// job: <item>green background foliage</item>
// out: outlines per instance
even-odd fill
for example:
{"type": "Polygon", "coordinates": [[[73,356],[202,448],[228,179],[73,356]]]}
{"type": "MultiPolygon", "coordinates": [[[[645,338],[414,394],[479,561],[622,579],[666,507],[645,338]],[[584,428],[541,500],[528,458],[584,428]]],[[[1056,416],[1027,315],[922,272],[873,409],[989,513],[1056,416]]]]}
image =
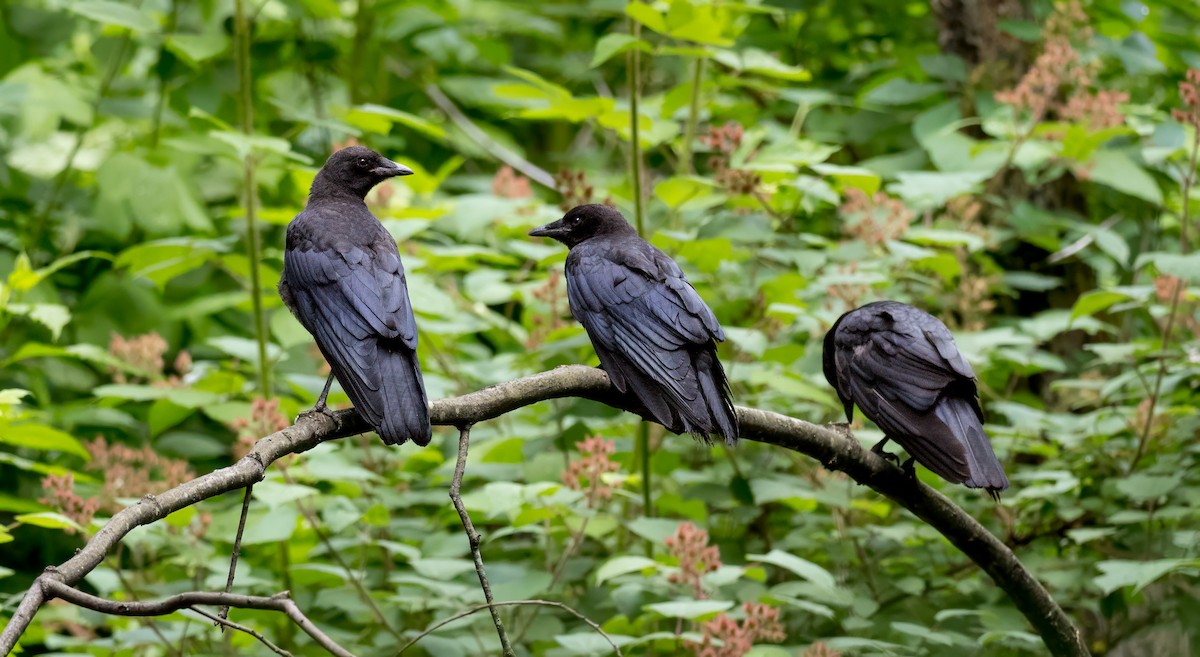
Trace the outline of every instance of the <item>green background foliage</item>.
{"type": "MultiPolygon", "coordinates": [[[[841,311],[876,298],[909,300],[944,319],[977,371],[991,438],[1014,484],[1001,505],[917,471],[1004,539],[1082,628],[1097,655],[1200,655],[1199,555],[1200,256],[1191,253],[1188,217],[1195,196],[1196,92],[1179,91],[1187,68],[1200,66],[1200,9],[1190,0],[1094,0],[1082,4],[892,0],[581,2],[330,0],[13,0],[0,7],[0,598],[2,619],[45,565],[61,562],[120,505],[190,475],[219,468],[312,403],[324,380],[318,355],[276,296],[285,225],[301,207],[313,173],[334,146],[355,139],[415,169],[368,199],[400,243],[420,328],[420,356],[431,398],[452,396],[566,363],[596,363],[584,333],[567,314],[559,246],[525,237],[528,228],[561,215],[560,202],[610,200],[634,220],[636,188],[644,191],[644,233],[680,262],[728,331],[721,352],[738,402],[820,422],[843,419],[820,371],[820,337],[841,311]],[[533,163],[501,172],[501,152],[533,163]],[[635,152],[646,163],[641,182],[630,175],[635,152]],[[632,64],[641,75],[631,113],[632,64]]],[[[749,655],[1045,655],[1043,644],[993,583],[935,532],[878,495],[793,454],[745,442],[732,451],[650,429],[652,508],[644,508],[637,418],[588,401],[538,403],[476,428],[464,490],[498,599],[559,599],[596,621],[632,655],[691,654],[718,613],[739,621],[747,601],[778,608],[786,639],[753,647],[749,655]],[[706,529],[722,563],[694,587],[680,582],[680,556],[663,543],[686,520],[706,529]],[[588,435],[613,441],[615,470],[573,489],[563,478],[588,435]]],[[[389,655],[424,628],[482,601],[459,522],[446,497],[457,434],[438,428],[429,448],[385,448],[374,435],[331,442],[273,469],[255,491],[235,590],[266,595],[288,588],[315,622],[356,655],[389,655]]],[[[223,587],[241,496],[231,493],[134,532],[82,585],[96,594],[133,600],[223,587]]],[[[59,604],[43,609],[21,644],[26,650],[105,655],[268,654],[251,636],[219,633],[190,612],[149,620],[114,618],[59,604]]],[[[553,609],[504,611],[520,655],[608,655],[607,643],[577,617],[553,609]]],[[[486,612],[438,629],[406,653],[446,656],[499,653],[486,612]]],[[[298,655],[322,654],[278,614],[237,610],[232,615],[298,655]]],[[[855,430],[865,444],[881,437],[870,423],[855,430]]]]}

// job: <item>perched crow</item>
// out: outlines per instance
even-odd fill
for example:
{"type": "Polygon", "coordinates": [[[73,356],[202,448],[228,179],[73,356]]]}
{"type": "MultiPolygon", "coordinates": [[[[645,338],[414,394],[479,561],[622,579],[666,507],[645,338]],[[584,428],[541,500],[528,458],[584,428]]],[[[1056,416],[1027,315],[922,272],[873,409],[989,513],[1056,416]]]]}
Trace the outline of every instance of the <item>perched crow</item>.
{"type": "Polygon", "coordinates": [[[715,341],[724,341],[724,334],[716,319],[672,259],[640,237],[618,211],[603,205],[583,205],[568,211],[562,219],[530,231],[531,236],[552,237],[570,248],[565,270],[569,303],[574,316],[585,327],[602,365],[616,389],[635,398],[654,419],[675,433],[687,432],[708,441],[713,434],[723,437],[728,446],[736,443],[739,430],[725,374],[716,354],[715,341]]]}
{"type": "Polygon", "coordinates": [[[378,432],[386,444],[401,444],[410,439],[422,447],[430,441],[431,431],[426,395],[416,354],[417,330],[396,241],[367,208],[363,198],[378,183],[390,177],[413,174],[411,170],[361,146],[352,146],[333,153],[314,179],[306,207],[288,226],[283,271],[278,290],[286,306],[312,335],[333,370],[313,411],[322,412],[334,376],[339,380],[360,415],[378,432]]]}
{"type": "Polygon", "coordinates": [[[974,372],[957,348],[948,329],[940,320],[914,307],[894,301],[882,301],[868,304],[841,316],[824,338],[823,371],[843,403],[848,422],[852,417],[854,404],[883,430],[886,437],[871,449],[879,454],[889,438],[900,444],[916,461],[947,480],[974,488],[985,488],[995,498],[1010,485],[983,430],[974,372]]]}

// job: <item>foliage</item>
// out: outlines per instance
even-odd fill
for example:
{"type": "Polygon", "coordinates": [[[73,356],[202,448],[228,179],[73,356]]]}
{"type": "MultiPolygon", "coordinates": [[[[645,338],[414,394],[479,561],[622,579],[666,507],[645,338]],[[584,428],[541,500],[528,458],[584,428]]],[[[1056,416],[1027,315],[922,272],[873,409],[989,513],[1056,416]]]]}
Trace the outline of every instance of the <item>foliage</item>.
{"type": "MultiPolygon", "coordinates": [[[[842,417],[820,370],[821,336],[840,312],[875,298],[899,298],[927,308],[948,322],[978,373],[992,440],[1015,484],[1002,505],[919,472],[1006,540],[1082,626],[1096,654],[1185,654],[1196,650],[1200,412],[1200,255],[1192,252],[1198,115],[1199,9],[1185,1],[981,2],[990,19],[912,0],[574,2],[261,0],[241,8],[253,29],[242,52],[236,1],[12,0],[0,9],[0,470],[0,581],[8,613],[41,567],[62,561],[122,503],[226,464],[313,402],[328,370],[276,296],[284,226],[300,208],[315,169],[334,146],[357,140],[409,165],[419,174],[383,185],[368,200],[401,244],[421,333],[420,355],[431,397],[445,397],[595,355],[565,307],[561,248],[524,235],[574,202],[613,202],[632,217],[631,138],[634,119],[645,162],[646,232],[680,262],[728,331],[722,353],[739,403],[829,422],[842,417]],[[642,68],[636,117],[630,117],[629,66],[636,51],[642,68]],[[260,245],[245,230],[249,207],[263,233],[260,245]],[[249,67],[253,86],[238,87],[239,67],[249,67]]],[[[842,476],[756,444],[710,449],[652,428],[650,482],[635,461],[638,421],[591,402],[560,399],[475,428],[464,491],[498,600],[557,598],[594,620],[630,655],[1041,655],[1045,649],[1000,591],[930,528],[842,476]],[[654,508],[643,508],[641,487],[649,482],[654,508]]],[[[355,654],[381,654],[482,599],[459,522],[446,499],[456,435],[439,429],[431,446],[387,449],[373,436],[344,440],[296,457],[255,487],[235,590],[268,595],[288,588],[314,621],[355,654]]],[[[223,586],[241,496],[203,503],[135,533],[85,584],[100,596],[146,599],[223,586]]],[[[267,650],[243,633],[222,636],[189,612],[152,620],[105,617],[53,604],[23,639],[25,650],[101,654],[209,654],[227,640],[246,655],[267,650]]],[[[607,655],[609,644],[582,621],[552,609],[516,607],[503,612],[520,655],[607,655]]],[[[491,621],[479,613],[426,636],[408,654],[467,655],[496,653],[491,621]]],[[[299,655],[321,652],[272,613],[235,610],[233,617],[299,655]]],[[[880,437],[869,425],[855,430],[866,444],[880,437]]]]}

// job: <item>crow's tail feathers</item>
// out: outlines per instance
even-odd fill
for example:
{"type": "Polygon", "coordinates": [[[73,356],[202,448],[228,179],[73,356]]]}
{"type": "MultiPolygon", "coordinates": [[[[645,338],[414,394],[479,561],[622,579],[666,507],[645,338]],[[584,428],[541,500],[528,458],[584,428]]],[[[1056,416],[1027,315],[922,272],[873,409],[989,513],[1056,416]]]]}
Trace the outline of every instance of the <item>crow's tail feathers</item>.
{"type": "Polygon", "coordinates": [[[994,499],[999,500],[999,493],[1009,487],[1009,482],[999,461],[995,455],[974,407],[970,401],[955,397],[946,397],[939,402],[935,409],[936,416],[948,427],[950,432],[965,446],[970,475],[962,484],[971,488],[985,488],[994,499]]]}
{"type": "Polygon", "coordinates": [[[700,396],[691,404],[690,413],[693,417],[684,419],[700,431],[689,428],[689,433],[704,434],[704,439],[708,442],[708,436],[714,434],[723,438],[726,446],[736,445],[739,435],[739,426],[727,379],[721,364],[712,351],[703,350],[696,353],[693,359],[693,366],[700,383],[700,396]]]}
{"type": "Polygon", "coordinates": [[[377,408],[381,413],[380,421],[375,428],[386,444],[397,445],[411,440],[419,446],[426,446],[431,441],[431,429],[427,400],[420,368],[416,354],[403,344],[393,345],[381,340],[378,347],[376,365],[381,383],[377,408]]]}

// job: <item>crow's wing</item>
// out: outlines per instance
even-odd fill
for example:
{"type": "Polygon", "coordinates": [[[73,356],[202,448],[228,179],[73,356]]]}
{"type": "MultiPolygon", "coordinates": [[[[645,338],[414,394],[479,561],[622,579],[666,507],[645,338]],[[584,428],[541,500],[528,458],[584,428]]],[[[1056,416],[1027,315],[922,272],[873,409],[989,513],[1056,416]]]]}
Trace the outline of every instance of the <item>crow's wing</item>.
{"type": "Polygon", "coordinates": [[[868,307],[847,317],[835,334],[837,388],[846,390],[865,414],[927,467],[952,481],[965,481],[970,475],[965,445],[934,412],[940,400],[950,393],[960,397],[965,392],[976,415],[982,422],[982,411],[974,397],[974,373],[956,348],[948,330],[933,317],[908,311],[907,307],[885,310],[868,307]]]}
{"type": "Polygon", "coordinates": [[[587,255],[568,259],[568,296],[573,314],[586,328],[604,367],[618,391],[626,392],[629,383],[649,376],[682,405],[695,401],[702,393],[690,354],[698,348],[711,348],[714,341],[723,341],[724,334],[715,316],[688,282],[676,263],[656,250],[650,253],[637,253],[635,258],[618,259],[601,255],[587,255]],[[630,366],[637,368],[638,373],[625,371],[630,366]]]}
{"type": "MultiPolygon", "coordinates": [[[[301,322],[313,335],[335,374],[364,418],[378,429],[392,412],[424,414],[425,397],[415,356],[417,341],[416,322],[408,296],[403,268],[394,242],[382,229],[374,245],[362,246],[338,239],[306,250],[289,250],[285,255],[284,276],[295,299],[294,311],[301,322]],[[398,396],[380,394],[386,385],[398,385],[397,374],[414,389],[403,391],[413,409],[390,409],[400,401],[398,396]],[[396,372],[400,367],[390,355],[404,355],[413,372],[396,372]]],[[[421,444],[419,435],[411,437],[421,444]]]]}

